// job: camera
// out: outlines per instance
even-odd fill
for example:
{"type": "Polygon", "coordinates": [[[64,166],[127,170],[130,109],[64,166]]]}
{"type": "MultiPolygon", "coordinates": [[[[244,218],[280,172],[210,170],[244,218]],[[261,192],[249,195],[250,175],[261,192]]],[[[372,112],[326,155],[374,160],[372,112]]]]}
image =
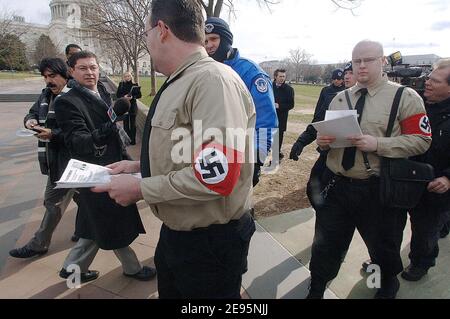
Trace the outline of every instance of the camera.
{"type": "Polygon", "coordinates": [[[402,56],[399,50],[393,53],[386,58],[388,63],[391,67],[391,70],[387,72],[388,77],[392,80],[405,86],[414,89],[422,98],[425,90],[425,84],[427,77],[431,70],[432,66],[427,64],[421,65],[416,65],[404,64],[402,56]]]}

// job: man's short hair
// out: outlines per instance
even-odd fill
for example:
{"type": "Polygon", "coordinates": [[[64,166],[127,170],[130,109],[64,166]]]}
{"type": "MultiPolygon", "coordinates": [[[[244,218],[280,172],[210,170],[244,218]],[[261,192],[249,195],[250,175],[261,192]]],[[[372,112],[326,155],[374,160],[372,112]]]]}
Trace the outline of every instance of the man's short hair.
{"type": "Polygon", "coordinates": [[[80,59],[91,58],[95,58],[95,59],[98,65],[99,64],[97,56],[92,52],[88,51],[80,51],[71,56],[68,61],[68,65],[72,68],[74,68],[77,63],[78,60],[80,59]]]}
{"type": "MultiPolygon", "coordinates": [[[[450,58],[443,58],[439,60],[434,64],[434,69],[439,69],[450,68],[450,58]]],[[[449,76],[447,78],[447,82],[450,86],[450,73],[449,76]]]]}
{"type": "Polygon", "coordinates": [[[274,73],[274,77],[276,78],[277,77],[279,73],[286,73],[286,70],[284,69],[276,69],[274,73]]]}
{"type": "Polygon", "coordinates": [[[67,65],[62,59],[58,58],[46,58],[42,59],[39,65],[39,70],[42,76],[46,70],[48,70],[55,74],[59,74],[61,76],[65,79],[68,79],[68,72],[67,65]]]}
{"type": "Polygon", "coordinates": [[[151,26],[154,27],[158,22],[160,20],[167,24],[175,36],[182,41],[204,45],[205,39],[205,33],[204,20],[200,3],[196,0],[153,0],[151,6],[151,26]]]}
{"type": "Polygon", "coordinates": [[[65,50],[65,54],[68,55],[71,48],[75,48],[81,50],[83,49],[78,45],[76,44],[70,44],[66,46],[65,50]]]}

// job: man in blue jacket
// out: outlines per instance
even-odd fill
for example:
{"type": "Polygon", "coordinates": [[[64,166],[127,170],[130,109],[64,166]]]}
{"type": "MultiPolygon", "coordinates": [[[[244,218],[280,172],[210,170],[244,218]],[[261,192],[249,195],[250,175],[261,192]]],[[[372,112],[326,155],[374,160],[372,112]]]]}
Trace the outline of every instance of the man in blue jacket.
{"type": "MultiPolygon", "coordinates": [[[[224,20],[214,17],[209,17],[205,23],[206,40],[205,47],[210,57],[217,61],[230,66],[241,78],[252,95],[256,110],[256,133],[257,139],[256,143],[257,157],[253,179],[253,186],[258,185],[261,167],[264,163],[266,157],[272,146],[273,139],[278,123],[275,105],[273,90],[270,77],[255,62],[241,57],[239,53],[238,49],[232,47],[233,41],[233,35],[230,30],[229,26],[224,20]]],[[[278,154],[278,150],[274,150],[272,154],[278,154]]]]}

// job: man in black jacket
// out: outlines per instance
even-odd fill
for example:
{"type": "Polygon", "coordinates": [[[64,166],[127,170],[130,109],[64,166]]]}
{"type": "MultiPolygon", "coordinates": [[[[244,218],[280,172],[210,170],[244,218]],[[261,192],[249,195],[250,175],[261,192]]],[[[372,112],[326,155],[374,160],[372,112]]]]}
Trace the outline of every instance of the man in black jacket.
{"type": "Polygon", "coordinates": [[[276,111],[279,123],[279,157],[281,160],[284,156],[281,151],[285,131],[287,130],[287,126],[288,116],[289,111],[293,109],[295,105],[295,96],[294,89],[289,85],[285,83],[286,79],[286,70],[282,69],[277,69],[274,73],[273,92],[274,90],[275,103],[276,111]]]}
{"type": "MultiPolygon", "coordinates": [[[[82,51],[70,57],[69,64],[73,78],[77,82],[71,83],[72,89],[57,100],[55,108],[57,121],[63,132],[66,145],[71,152],[72,158],[103,166],[125,159],[129,159],[125,151],[120,138],[113,114],[106,103],[102,100],[98,91],[99,66],[96,55],[87,51],[82,51]]],[[[141,233],[145,233],[136,204],[125,207],[118,205],[106,194],[95,194],[88,189],[84,188],[79,190],[78,204],[79,208],[76,224],[76,235],[80,238],[78,242],[69,253],[60,272],[60,277],[68,279],[75,264],[79,267],[81,274],[81,283],[96,279],[100,273],[88,269],[99,249],[112,250],[121,262],[124,275],[140,280],[149,280],[156,276],[156,271],[149,267],[142,267],[135,253],[129,246],[137,237],[141,233]]]]}
{"type": "Polygon", "coordinates": [[[447,214],[450,210],[450,91],[450,58],[438,60],[426,83],[426,89],[424,94],[427,103],[426,108],[432,130],[433,139],[430,149],[424,154],[418,157],[420,161],[428,163],[434,167],[436,179],[428,185],[428,192],[425,193],[417,207],[410,211],[410,217],[412,233],[409,256],[411,263],[403,272],[401,276],[407,281],[418,281],[427,273],[429,268],[434,267],[439,251],[438,241],[443,224],[449,222],[443,218],[448,218],[447,214]]]}
{"type": "Polygon", "coordinates": [[[62,132],[56,122],[54,107],[55,100],[63,91],[66,85],[68,76],[67,71],[67,67],[63,60],[55,58],[41,60],[39,68],[41,73],[47,86],[42,92],[40,96],[24,119],[24,124],[27,129],[35,130],[38,140],[38,158],[42,174],[48,175],[47,183],[44,198],[44,205],[46,209],[43,219],[39,228],[32,239],[24,246],[20,248],[14,249],[9,252],[12,257],[21,258],[27,258],[47,253],[53,233],[73,195],[73,191],[65,189],[54,189],[56,185],[55,183],[61,176],[70,158],[69,152],[65,146],[62,132]]]}
{"type": "MultiPolygon", "coordinates": [[[[338,92],[345,90],[344,81],[344,70],[340,69],[335,69],[332,74],[332,84],[322,89],[315,109],[314,116],[312,122],[316,122],[323,121],[325,117],[325,114],[331,102],[338,92]]],[[[307,129],[302,133],[292,147],[290,155],[290,159],[298,161],[300,155],[304,147],[305,147],[315,141],[317,136],[317,132],[312,125],[308,125],[307,129]]]]}

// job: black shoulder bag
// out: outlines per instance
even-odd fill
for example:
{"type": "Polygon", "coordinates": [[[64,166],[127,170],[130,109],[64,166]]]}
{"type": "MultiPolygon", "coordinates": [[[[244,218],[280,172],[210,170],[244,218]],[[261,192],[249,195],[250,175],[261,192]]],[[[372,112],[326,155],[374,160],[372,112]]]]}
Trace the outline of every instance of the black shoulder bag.
{"type": "MultiPolygon", "coordinates": [[[[382,205],[388,207],[410,209],[417,206],[423,194],[426,190],[428,183],[435,179],[434,168],[428,164],[402,158],[393,158],[381,157],[380,161],[380,198],[382,205]]],[[[404,87],[402,87],[397,91],[391,111],[389,122],[386,133],[386,137],[391,137],[394,124],[398,111],[401,97],[404,87]]]]}

